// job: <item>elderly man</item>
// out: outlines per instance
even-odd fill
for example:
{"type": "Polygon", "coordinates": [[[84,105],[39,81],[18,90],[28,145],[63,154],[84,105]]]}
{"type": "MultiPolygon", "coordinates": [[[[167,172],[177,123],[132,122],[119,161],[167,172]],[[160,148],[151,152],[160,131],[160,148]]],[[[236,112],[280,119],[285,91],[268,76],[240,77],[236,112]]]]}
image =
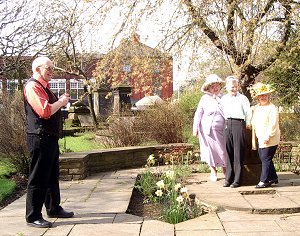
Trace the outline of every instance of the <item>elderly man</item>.
{"type": "Polygon", "coordinates": [[[252,114],[249,101],[247,97],[243,95],[238,92],[238,79],[233,76],[228,76],[225,81],[228,93],[221,98],[221,102],[224,113],[225,121],[225,134],[226,148],[228,156],[226,163],[226,174],[225,181],[223,186],[235,188],[240,186],[242,181],[241,178],[242,167],[245,153],[245,130],[246,126],[250,127],[251,118],[252,114]]]}
{"type": "Polygon", "coordinates": [[[62,123],[61,112],[61,108],[67,105],[70,98],[68,94],[64,94],[59,98],[50,90],[49,83],[53,75],[53,63],[48,57],[38,57],[33,61],[32,66],[33,76],[26,84],[24,90],[24,101],[26,117],[26,125],[27,143],[31,159],[30,172],[28,180],[26,204],[26,221],[29,226],[41,228],[47,228],[52,226],[52,223],[44,219],[41,212],[44,203],[49,218],[68,218],[73,217],[74,213],[65,211],[60,205],[59,172],[59,149],[58,140],[61,135],[62,123]]]}

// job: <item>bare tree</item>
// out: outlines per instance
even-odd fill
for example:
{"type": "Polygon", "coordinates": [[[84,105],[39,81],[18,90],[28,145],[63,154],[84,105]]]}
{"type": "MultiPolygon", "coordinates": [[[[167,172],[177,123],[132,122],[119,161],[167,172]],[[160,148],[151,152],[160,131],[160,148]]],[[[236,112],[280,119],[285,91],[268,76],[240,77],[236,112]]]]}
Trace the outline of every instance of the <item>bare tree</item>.
{"type": "Polygon", "coordinates": [[[8,79],[18,79],[18,84],[21,85],[23,80],[29,77],[31,72],[29,68],[32,57],[42,52],[46,46],[52,43],[53,36],[55,32],[51,34],[45,34],[45,29],[49,28],[49,24],[42,24],[44,21],[40,14],[40,6],[38,1],[32,2],[27,0],[17,1],[0,1],[0,22],[1,20],[0,29],[0,75],[8,79]]]}
{"type": "Polygon", "coordinates": [[[180,0],[175,1],[161,0],[154,1],[122,1],[123,10],[123,21],[118,30],[116,35],[132,30],[143,30],[138,27],[143,25],[143,21],[151,20],[156,22],[157,30],[163,31],[164,36],[157,46],[170,51],[174,54],[179,54],[188,49],[198,57],[200,55],[195,53],[199,47],[215,47],[221,51],[231,67],[231,73],[237,74],[240,78],[243,93],[250,97],[247,87],[253,83],[258,74],[266,69],[277,59],[280,54],[286,47],[288,41],[290,40],[291,32],[297,28],[299,24],[299,1],[295,0],[217,0],[204,1],[180,0]]]}
{"type": "MultiPolygon", "coordinates": [[[[75,0],[71,2],[61,1],[49,2],[47,6],[48,13],[50,12],[54,15],[56,19],[55,31],[58,32],[56,36],[57,44],[55,45],[51,45],[47,50],[57,64],[57,68],[58,70],[67,74],[75,76],[75,78],[83,80],[84,88],[84,94],[80,99],[88,98],[88,104],[91,116],[95,127],[97,126],[97,122],[93,104],[93,96],[92,98],[93,86],[91,79],[92,71],[100,54],[93,53],[91,48],[88,45],[88,41],[91,40],[92,28],[97,25],[96,16],[102,8],[102,5],[96,6],[88,2],[84,2],[80,0],[75,0]]],[[[50,30],[48,34],[52,34],[50,30]]]]}

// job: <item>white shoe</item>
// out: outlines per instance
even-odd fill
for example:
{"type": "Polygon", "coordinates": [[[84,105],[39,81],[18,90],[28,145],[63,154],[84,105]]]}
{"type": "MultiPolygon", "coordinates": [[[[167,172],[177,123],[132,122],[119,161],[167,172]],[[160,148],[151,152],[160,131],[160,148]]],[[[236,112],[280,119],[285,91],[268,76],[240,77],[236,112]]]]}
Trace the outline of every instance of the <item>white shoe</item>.
{"type": "Polygon", "coordinates": [[[217,180],[217,176],[216,175],[212,175],[211,173],[210,178],[210,179],[212,182],[216,182],[217,180]]]}

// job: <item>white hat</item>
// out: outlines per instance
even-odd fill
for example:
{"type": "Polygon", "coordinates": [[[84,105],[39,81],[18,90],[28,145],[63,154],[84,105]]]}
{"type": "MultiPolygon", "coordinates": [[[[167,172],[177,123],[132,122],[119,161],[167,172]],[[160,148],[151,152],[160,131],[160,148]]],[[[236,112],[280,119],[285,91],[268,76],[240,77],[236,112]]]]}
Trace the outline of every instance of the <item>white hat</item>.
{"type": "Polygon", "coordinates": [[[202,93],[207,91],[209,86],[215,83],[217,83],[221,85],[219,86],[224,86],[225,83],[218,75],[214,74],[209,74],[211,75],[207,76],[205,81],[201,88],[202,93]]]}

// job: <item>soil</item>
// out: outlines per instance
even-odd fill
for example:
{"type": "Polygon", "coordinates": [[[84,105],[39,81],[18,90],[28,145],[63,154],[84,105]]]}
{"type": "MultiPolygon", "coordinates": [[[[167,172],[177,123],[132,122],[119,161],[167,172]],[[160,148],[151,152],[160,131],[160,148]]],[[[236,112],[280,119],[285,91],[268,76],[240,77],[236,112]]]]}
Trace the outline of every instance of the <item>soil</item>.
{"type": "Polygon", "coordinates": [[[19,198],[23,196],[26,192],[27,184],[27,178],[26,178],[23,176],[17,174],[13,174],[13,175],[9,177],[12,180],[16,182],[17,186],[13,194],[8,197],[5,198],[0,204],[0,210],[2,209],[19,198]]]}
{"type": "Polygon", "coordinates": [[[126,213],[142,217],[147,218],[145,219],[159,220],[161,207],[159,203],[144,203],[145,197],[141,194],[139,190],[135,188],[133,188],[132,194],[128,208],[126,212],[126,213]]]}

